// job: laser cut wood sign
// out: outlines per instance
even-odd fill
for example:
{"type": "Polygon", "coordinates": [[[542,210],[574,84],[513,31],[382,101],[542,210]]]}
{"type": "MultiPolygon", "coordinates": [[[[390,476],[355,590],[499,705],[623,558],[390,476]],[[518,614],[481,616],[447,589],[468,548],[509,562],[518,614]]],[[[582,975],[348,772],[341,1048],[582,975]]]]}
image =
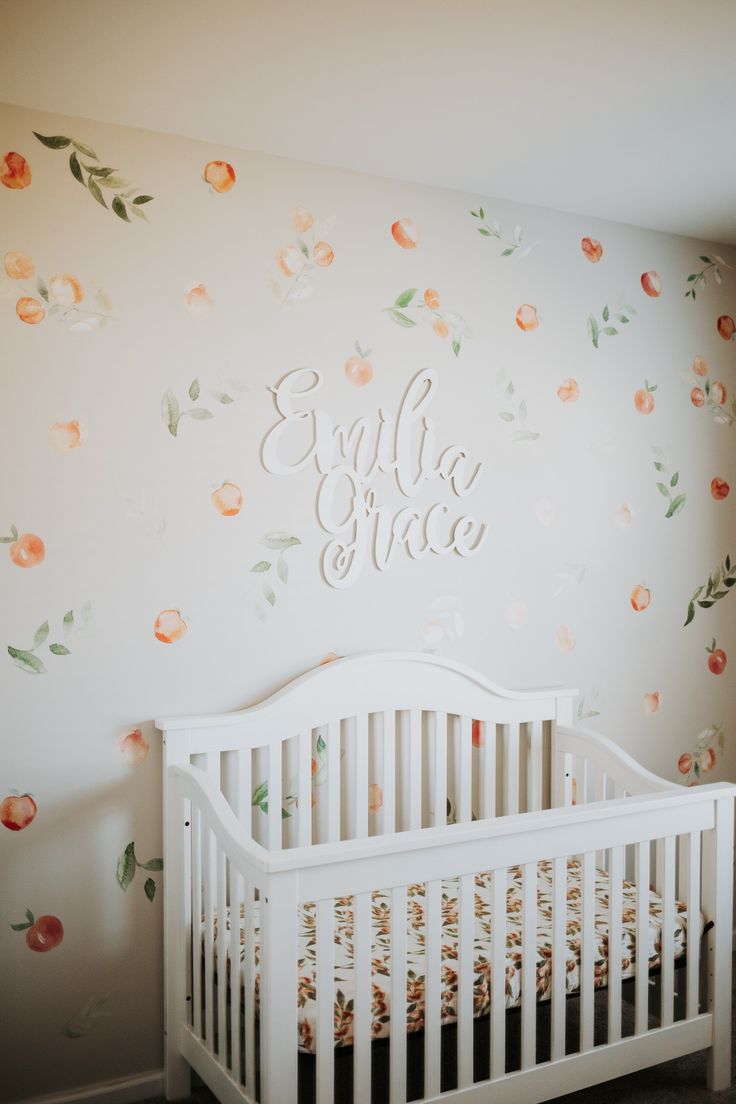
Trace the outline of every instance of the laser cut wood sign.
{"type": "Polygon", "coordinates": [[[416,374],[409,384],[396,417],[380,408],[375,419],[359,417],[350,428],[333,424],[328,414],[314,405],[314,399],[323,384],[320,371],[304,368],[289,372],[273,390],[279,419],[266,434],[262,448],[262,463],[274,475],[291,475],[314,463],[322,477],[317,496],[317,514],[320,525],[331,538],[322,551],[321,567],[325,582],[336,588],[346,588],[355,582],[370,557],[380,571],[388,569],[402,545],[411,558],[419,560],[431,552],[441,556],[454,551],[465,558],[477,554],[487,536],[487,526],[468,513],[451,520],[449,505],[436,501],[422,511],[412,504],[393,513],[390,507],[379,504],[373,482],[379,474],[394,474],[400,493],[413,500],[426,484],[442,478],[458,498],[465,498],[475,489],[484,467],[482,463],[474,465],[464,445],[454,444],[439,452],[436,422],[426,414],[438,390],[438,373],[430,367],[416,374]],[[293,460],[282,460],[284,454],[298,457],[293,460]]]}

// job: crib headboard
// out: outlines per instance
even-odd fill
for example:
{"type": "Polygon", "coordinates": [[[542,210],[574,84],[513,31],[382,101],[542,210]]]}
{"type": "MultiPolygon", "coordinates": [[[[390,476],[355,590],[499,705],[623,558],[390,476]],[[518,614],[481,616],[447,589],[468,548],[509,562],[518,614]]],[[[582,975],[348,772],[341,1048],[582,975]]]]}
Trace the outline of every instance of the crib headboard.
{"type": "Polygon", "coordinates": [[[164,767],[189,763],[201,767],[229,802],[243,827],[268,849],[308,845],[540,809],[557,804],[550,765],[554,759],[557,724],[570,724],[574,690],[553,687],[527,691],[507,691],[461,664],[424,653],[376,652],[344,657],[305,673],[257,705],[229,714],[156,720],[165,742],[164,767]]]}

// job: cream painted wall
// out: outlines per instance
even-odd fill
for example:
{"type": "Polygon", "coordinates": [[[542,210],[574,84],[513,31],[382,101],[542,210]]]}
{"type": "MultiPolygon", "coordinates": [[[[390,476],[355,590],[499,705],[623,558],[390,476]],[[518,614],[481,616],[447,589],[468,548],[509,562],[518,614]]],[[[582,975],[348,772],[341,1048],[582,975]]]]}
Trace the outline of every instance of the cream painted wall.
{"type": "MultiPolygon", "coordinates": [[[[124,893],[116,880],[116,863],[131,840],[141,863],[161,856],[160,749],[154,715],[230,709],[255,700],[328,654],[379,648],[437,649],[512,687],[558,682],[581,688],[587,720],[662,774],[678,779],[678,756],[700,752],[707,780],[735,777],[736,598],[725,595],[683,627],[691,595],[736,546],[733,496],[713,498],[714,477],[736,488],[735,347],[717,331],[717,318],[736,313],[736,251],[708,243],[128,129],[3,107],[0,155],[17,151],[31,166],[29,187],[0,187],[1,252],[27,255],[50,289],[45,303],[33,278],[5,278],[1,300],[3,404],[0,582],[2,593],[3,794],[32,794],[38,811],[26,828],[0,827],[3,885],[0,930],[4,985],[2,1101],[155,1068],[161,1064],[161,872],[139,870],[124,893]],[[320,575],[320,554],[328,539],[314,513],[319,476],[313,465],[292,476],[271,475],[261,466],[260,445],[277,416],[270,387],[300,366],[322,373],[321,407],[343,424],[397,409],[411,377],[427,367],[436,370],[439,389],[431,410],[441,447],[461,442],[486,470],[467,500],[434,485],[407,501],[388,474],[375,480],[376,495],[393,510],[441,501],[488,524],[488,535],[478,555],[410,559],[402,550],[385,573],[369,565],[348,590],[330,588],[320,575]],[[151,201],[130,225],[99,204],[68,170],[71,150],[42,146],[32,132],[76,138],[99,156],[81,162],[115,169],[151,201]],[[304,242],[327,241],[335,259],[308,272],[312,296],[293,302],[295,283],[278,271],[277,254],[299,237],[291,219],[299,206],[315,216],[304,242]],[[261,540],[275,531],[299,538],[285,553],[289,581],[274,580],[275,605],[264,602],[255,563],[273,557],[261,540]],[[43,954],[31,948],[22,929],[26,910],[61,920],[64,940],[43,954]],[[585,321],[622,297],[638,312],[593,347],[585,321]],[[210,420],[182,417],[174,438],[161,418],[162,397],[171,389],[184,408],[210,408],[210,420]],[[523,228],[522,246],[509,257],[469,212],[480,204],[511,242],[516,224],[523,228]],[[462,316],[469,330],[457,357],[432,327],[449,310],[462,316]],[[343,371],[356,341],[371,354],[372,379],[358,388],[343,371]],[[179,610],[187,631],[172,645],[155,638],[154,622],[164,610],[179,610]],[[213,158],[233,165],[236,185],[218,194],[201,177],[213,158]],[[694,302],[683,294],[714,251],[722,257],[722,286],[710,276],[694,302]],[[244,504],[234,517],[218,513],[211,497],[226,481],[241,488],[244,504]],[[81,446],[61,452],[48,437],[51,426],[74,422],[85,432],[81,446]],[[726,405],[692,405],[691,389],[707,380],[726,385],[726,405]],[[119,739],[138,728],[151,749],[133,766],[120,755],[119,739]],[[687,499],[669,519],[655,459],[687,499]],[[16,545],[11,526],[42,539],[45,557],[33,567],[17,566],[37,545],[16,545]],[[409,287],[419,290],[405,312],[417,325],[400,327],[385,310],[409,287]],[[184,301],[188,288],[204,284],[213,309],[195,317],[184,301]],[[413,220],[417,248],[400,248],[390,228],[400,218],[413,220]],[[18,298],[35,298],[46,317],[25,325],[15,311],[18,298]],[[729,659],[722,674],[710,673],[706,651],[714,637],[729,659]],[[539,325],[525,333],[514,319],[522,303],[535,307],[539,325]],[[646,383],[656,387],[652,412],[639,413],[633,397],[646,383]],[[654,269],[661,278],[661,296],[645,295],[639,276],[654,269]],[[427,288],[439,292],[439,315],[414,308],[427,288]],[[602,243],[603,257],[592,264],[580,247],[585,236],[602,243]],[[630,597],[637,586],[650,590],[649,608],[635,612],[630,597]],[[698,355],[709,365],[702,379],[691,368],[698,355]],[[159,887],[152,902],[143,890],[146,876],[159,887]],[[202,394],[194,403],[186,393],[196,378],[202,394]]],[[[14,160],[1,182],[24,184],[22,163],[14,160]]],[[[55,444],[75,444],[74,427],[54,432],[55,444]]],[[[8,820],[31,806],[3,805],[8,820]]],[[[5,258],[14,276],[28,262],[5,258]]]]}

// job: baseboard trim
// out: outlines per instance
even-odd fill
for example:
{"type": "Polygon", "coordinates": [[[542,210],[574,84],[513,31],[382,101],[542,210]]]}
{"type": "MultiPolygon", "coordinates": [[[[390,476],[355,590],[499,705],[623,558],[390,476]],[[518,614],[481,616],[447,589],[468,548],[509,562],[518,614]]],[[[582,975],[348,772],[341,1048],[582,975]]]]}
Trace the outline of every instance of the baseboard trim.
{"type": "Polygon", "coordinates": [[[86,1102],[97,1104],[135,1104],[150,1097],[164,1094],[164,1070],[154,1070],[131,1077],[127,1077],[81,1086],[61,1092],[30,1098],[17,1099],[13,1104],[76,1104],[86,1102]]]}

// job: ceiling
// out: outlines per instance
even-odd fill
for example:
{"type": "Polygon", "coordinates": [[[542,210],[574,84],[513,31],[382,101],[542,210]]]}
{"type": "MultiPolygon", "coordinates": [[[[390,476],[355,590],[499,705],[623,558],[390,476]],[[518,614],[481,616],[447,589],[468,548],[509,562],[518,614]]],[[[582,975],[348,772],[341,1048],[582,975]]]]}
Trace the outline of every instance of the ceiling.
{"type": "Polygon", "coordinates": [[[732,0],[419,0],[93,0],[0,0],[0,101],[144,128],[392,177],[461,189],[736,245],[736,62],[736,2],[732,0]]]}

